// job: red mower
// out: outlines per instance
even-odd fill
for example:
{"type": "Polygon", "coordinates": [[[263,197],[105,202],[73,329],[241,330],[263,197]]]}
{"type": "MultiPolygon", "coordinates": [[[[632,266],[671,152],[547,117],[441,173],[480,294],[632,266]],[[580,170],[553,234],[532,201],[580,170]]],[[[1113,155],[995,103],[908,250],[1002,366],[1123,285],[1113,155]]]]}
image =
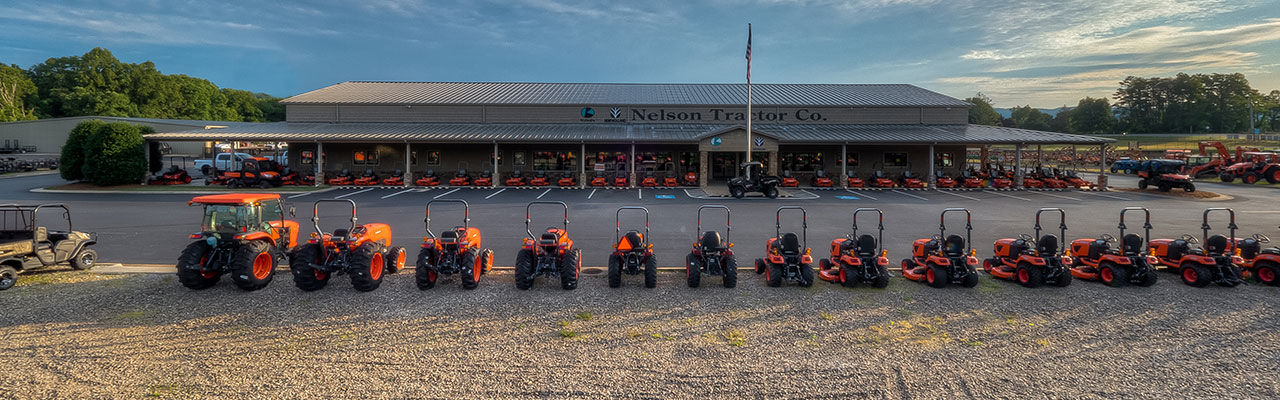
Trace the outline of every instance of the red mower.
{"type": "Polygon", "coordinates": [[[960,182],[955,179],[948,174],[940,170],[935,172],[936,186],[940,188],[955,188],[959,186],[960,182]]]}
{"type": "Polygon", "coordinates": [[[818,277],[825,281],[841,284],[846,287],[854,287],[861,283],[877,288],[886,288],[889,282],[889,277],[887,251],[879,247],[883,240],[883,212],[877,208],[857,208],[853,214],[852,232],[845,237],[832,240],[829,260],[825,258],[820,260],[818,277]],[[857,235],[857,214],[864,211],[875,211],[879,217],[879,239],[868,234],[857,235]]]}
{"type": "Polygon", "coordinates": [[[521,171],[519,170],[514,170],[512,173],[503,183],[507,186],[513,186],[517,187],[522,186],[526,186],[526,181],[521,171]]]}
{"type": "Polygon", "coordinates": [[[184,168],[186,161],[186,157],[170,157],[170,166],[168,169],[156,174],[148,180],[147,185],[172,185],[187,184],[191,183],[192,179],[188,172],[184,168]],[[177,158],[181,158],[181,163],[176,163],[172,162],[177,158]]]}
{"type": "Polygon", "coordinates": [[[1167,270],[1177,271],[1185,284],[1195,287],[1205,287],[1212,283],[1227,287],[1235,287],[1243,282],[1241,269],[1237,266],[1244,264],[1244,258],[1231,253],[1232,243],[1236,242],[1235,232],[1237,228],[1234,219],[1234,211],[1227,208],[1209,208],[1204,211],[1202,229],[1206,244],[1202,248],[1192,249],[1189,245],[1201,243],[1196,237],[1186,234],[1177,239],[1156,239],[1149,242],[1150,253],[1155,256],[1159,266],[1167,270]],[[1208,217],[1211,211],[1227,211],[1230,216],[1229,226],[1230,238],[1217,234],[1209,237],[1208,217]]]}
{"type": "Polygon", "coordinates": [[[312,220],[315,230],[308,243],[295,248],[290,256],[290,267],[296,286],[305,291],[314,291],[324,288],[332,276],[342,274],[350,275],[352,285],[359,291],[371,291],[379,288],[385,273],[396,273],[403,267],[405,259],[405,248],[391,246],[392,230],[387,224],[376,223],[357,225],[356,204],[353,200],[328,199],[315,201],[312,220]],[[321,229],[318,214],[319,204],[324,202],[345,203],[351,206],[350,226],[344,229],[336,229],[330,234],[321,229]]]}
{"type": "Polygon", "coordinates": [[[784,281],[797,283],[803,287],[810,287],[814,282],[814,273],[812,265],[811,249],[807,247],[807,214],[804,208],[796,206],[785,206],[777,208],[776,217],[776,235],[768,240],[766,244],[767,259],[756,259],[754,267],[756,273],[765,275],[767,285],[771,287],[780,287],[784,281]],[[781,233],[781,216],[782,210],[799,210],[802,214],[802,236],[798,237],[794,232],[781,233]]]}
{"type": "Polygon", "coordinates": [[[618,170],[613,181],[613,186],[618,187],[627,187],[629,179],[625,171],[618,170]]]}
{"type": "Polygon", "coordinates": [[[1013,181],[1010,173],[1002,169],[993,169],[987,173],[990,175],[990,184],[992,188],[1013,188],[1013,181]]]}
{"type": "MultiPolygon", "coordinates": [[[[881,168],[876,168],[873,173],[872,177],[870,179],[871,186],[877,188],[892,188],[896,186],[893,180],[888,178],[881,168]]],[[[879,163],[875,164],[879,166],[879,163]]]]}
{"type": "Polygon", "coordinates": [[[469,186],[471,183],[471,178],[466,169],[461,169],[457,171],[454,177],[449,180],[450,186],[469,186]]]}
{"type": "Polygon", "coordinates": [[[982,188],[986,185],[981,178],[977,176],[972,170],[966,170],[962,172],[962,177],[961,186],[965,188],[982,188]]]}
{"type": "Polygon", "coordinates": [[[593,187],[604,187],[608,186],[608,182],[604,175],[604,172],[600,171],[596,171],[595,175],[589,184],[593,187]]]}
{"type": "Polygon", "coordinates": [[[622,274],[633,275],[644,274],[644,284],[646,288],[656,288],[657,274],[657,266],[652,243],[648,242],[649,234],[649,213],[646,207],[626,206],[618,208],[615,217],[616,232],[614,250],[609,257],[608,266],[608,283],[611,288],[621,287],[622,274]],[[621,233],[620,215],[623,210],[636,210],[643,211],[645,216],[645,233],[634,230],[629,230],[626,234],[621,233]]]}
{"type": "Polygon", "coordinates": [[[1085,180],[1078,176],[1077,171],[1069,170],[1064,172],[1064,179],[1067,184],[1077,189],[1092,189],[1097,186],[1093,183],[1085,180]]]}
{"type": "Polygon", "coordinates": [[[784,170],[781,179],[781,186],[786,187],[798,187],[799,183],[798,179],[795,178],[790,170],[784,170]]]}
{"type": "Polygon", "coordinates": [[[440,183],[440,179],[434,170],[427,170],[422,176],[414,182],[419,186],[438,186],[440,183]]]}
{"type": "Polygon", "coordinates": [[[371,186],[380,184],[380,179],[374,171],[373,169],[367,169],[361,176],[356,178],[352,183],[353,185],[358,186],[371,186]]]}
{"type": "Polygon", "coordinates": [[[737,265],[736,258],[732,250],[733,243],[729,241],[729,233],[731,229],[730,210],[727,206],[719,205],[704,205],[699,207],[697,214],[697,227],[696,232],[703,232],[698,240],[694,242],[691,252],[686,258],[687,285],[693,289],[699,286],[703,274],[723,277],[723,286],[727,288],[735,288],[737,281],[737,265]],[[701,226],[701,214],[704,209],[724,209],[726,214],[726,233],[723,238],[717,231],[702,231],[701,226]]]}
{"type": "Polygon", "coordinates": [[[684,186],[698,186],[698,178],[696,172],[687,172],[684,176],[683,181],[684,186]]]}
{"type": "Polygon", "coordinates": [[[968,288],[976,286],[978,282],[976,267],[979,263],[975,250],[970,247],[972,228],[970,210],[963,208],[947,208],[942,211],[940,218],[940,233],[927,239],[918,239],[913,242],[911,258],[904,259],[901,264],[903,276],[914,281],[926,283],[935,288],[941,288],[953,283],[968,288]],[[948,236],[945,232],[945,215],[950,212],[964,212],[966,216],[966,238],[953,234],[948,236]]]}
{"type": "Polygon", "coordinates": [[[404,186],[404,172],[400,170],[395,170],[389,177],[382,179],[382,185],[387,186],[404,186]]]}
{"type": "Polygon", "coordinates": [[[644,177],[642,179],[641,186],[647,188],[652,188],[658,186],[658,180],[653,171],[651,170],[647,170],[644,177]]]}
{"type": "Polygon", "coordinates": [[[550,185],[550,179],[544,170],[537,170],[533,178],[529,182],[530,186],[541,187],[550,185]]]}
{"type": "Polygon", "coordinates": [[[420,290],[427,290],[434,287],[440,274],[456,274],[460,276],[463,289],[471,290],[477,288],[480,277],[490,271],[493,265],[493,251],[482,246],[482,236],[479,228],[469,227],[469,205],[465,200],[453,199],[430,200],[426,206],[424,223],[427,235],[423,240],[417,260],[417,266],[415,275],[417,286],[420,290]],[[463,224],[443,232],[438,238],[430,228],[430,209],[433,203],[462,203],[464,213],[463,224]]]}
{"type": "Polygon", "coordinates": [[[1255,278],[1260,282],[1272,286],[1280,286],[1280,252],[1280,248],[1273,247],[1264,249],[1260,246],[1265,243],[1270,243],[1269,237],[1264,234],[1256,233],[1252,237],[1241,239],[1235,242],[1238,253],[1243,259],[1242,265],[1244,278],[1255,278]]]}
{"type": "Polygon", "coordinates": [[[829,188],[834,186],[834,181],[825,175],[825,170],[820,170],[815,171],[813,176],[811,177],[810,182],[811,186],[825,188],[829,188]]]}
{"type": "Polygon", "coordinates": [[[488,187],[493,186],[493,178],[492,173],[488,170],[483,170],[479,177],[474,180],[472,184],[475,186],[488,187]]]}
{"type": "Polygon", "coordinates": [[[982,262],[984,271],[996,278],[1015,281],[1027,288],[1035,288],[1047,283],[1059,287],[1064,287],[1070,284],[1073,277],[1069,268],[1072,264],[1071,258],[1062,254],[1061,244],[1066,237],[1065,211],[1060,208],[1042,208],[1037,211],[1034,236],[1021,233],[1017,239],[1000,239],[995,242],[993,257],[982,262]],[[1049,234],[1041,236],[1041,216],[1046,211],[1057,212],[1060,216],[1060,236],[1049,234]]]}
{"type": "Polygon", "coordinates": [[[847,187],[854,188],[862,188],[866,186],[866,182],[862,179],[856,176],[854,170],[849,170],[847,176],[846,183],[847,187]]]}
{"type": "Polygon", "coordinates": [[[668,187],[676,187],[680,185],[677,179],[674,172],[671,172],[673,167],[668,166],[668,173],[667,171],[663,179],[663,186],[668,187]]]}
{"type": "Polygon", "coordinates": [[[1127,207],[1121,210],[1119,228],[1121,236],[1119,240],[1108,234],[1103,234],[1097,239],[1082,238],[1071,242],[1071,253],[1074,257],[1071,272],[1073,276],[1080,279],[1100,281],[1112,287],[1119,287],[1129,284],[1146,287],[1154,285],[1158,279],[1154,265],[1158,263],[1157,258],[1148,254],[1145,238],[1150,237],[1151,226],[1149,209],[1140,207],[1127,207]],[[1134,234],[1126,234],[1125,214],[1130,211],[1142,211],[1145,215],[1145,237],[1134,234]],[[1120,249],[1111,249],[1110,244],[1119,242],[1120,249]]]}
{"type": "Polygon", "coordinates": [[[516,257],[514,277],[516,287],[521,290],[531,289],[535,279],[540,276],[547,276],[560,279],[562,290],[576,290],[581,264],[581,250],[573,248],[574,243],[568,234],[568,206],[563,202],[536,201],[528,203],[526,210],[526,232],[528,237],[524,238],[522,246],[516,257]],[[563,228],[547,227],[540,236],[535,236],[530,229],[532,207],[539,204],[561,206],[564,210],[563,228]]]}
{"type": "Polygon", "coordinates": [[[922,188],[926,187],[925,182],[916,174],[912,170],[908,169],[903,171],[899,178],[898,185],[904,188],[922,188]]]}
{"type": "Polygon", "coordinates": [[[566,170],[561,173],[560,177],[557,181],[557,186],[563,187],[576,186],[577,182],[575,177],[570,171],[566,170]]]}

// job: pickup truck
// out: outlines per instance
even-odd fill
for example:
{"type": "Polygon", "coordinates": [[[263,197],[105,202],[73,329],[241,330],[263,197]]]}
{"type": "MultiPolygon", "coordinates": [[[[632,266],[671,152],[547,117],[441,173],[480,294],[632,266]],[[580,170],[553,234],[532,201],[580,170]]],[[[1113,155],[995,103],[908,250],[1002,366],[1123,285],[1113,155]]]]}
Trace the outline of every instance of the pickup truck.
{"type": "Polygon", "coordinates": [[[214,159],[198,159],[194,161],[194,168],[199,169],[203,175],[208,176],[215,173],[215,166],[217,170],[238,170],[246,159],[253,157],[253,155],[246,153],[217,153],[214,159]]]}

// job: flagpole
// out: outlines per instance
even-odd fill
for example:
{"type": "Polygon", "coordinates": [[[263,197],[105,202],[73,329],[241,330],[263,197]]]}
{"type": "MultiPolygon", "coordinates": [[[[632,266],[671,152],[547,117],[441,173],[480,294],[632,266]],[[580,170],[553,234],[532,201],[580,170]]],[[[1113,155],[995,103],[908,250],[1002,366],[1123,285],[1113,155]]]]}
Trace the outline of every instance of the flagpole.
{"type": "Polygon", "coordinates": [[[751,25],[749,22],[748,27],[748,41],[746,57],[747,61],[747,106],[746,151],[745,159],[747,163],[751,163],[752,155],[752,94],[750,74],[751,50],[751,25]]]}

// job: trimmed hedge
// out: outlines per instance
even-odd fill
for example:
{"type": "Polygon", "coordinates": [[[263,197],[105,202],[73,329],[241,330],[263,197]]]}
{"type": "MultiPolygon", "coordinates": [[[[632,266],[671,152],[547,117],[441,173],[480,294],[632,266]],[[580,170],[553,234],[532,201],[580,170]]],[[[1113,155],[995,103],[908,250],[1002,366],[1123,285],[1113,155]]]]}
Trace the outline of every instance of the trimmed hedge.
{"type": "Polygon", "coordinates": [[[71,130],[67,140],[61,150],[59,165],[59,172],[61,177],[66,180],[78,181],[84,179],[83,170],[87,143],[97,130],[107,124],[100,120],[88,120],[81,122],[71,130]]]}
{"type": "Polygon", "coordinates": [[[82,143],[82,151],[83,163],[81,167],[81,180],[97,185],[104,186],[138,183],[146,176],[147,164],[145,154],[143,135],[154,132],[153,128],[120,122],[104,123],[99,123],[82,143]]]}

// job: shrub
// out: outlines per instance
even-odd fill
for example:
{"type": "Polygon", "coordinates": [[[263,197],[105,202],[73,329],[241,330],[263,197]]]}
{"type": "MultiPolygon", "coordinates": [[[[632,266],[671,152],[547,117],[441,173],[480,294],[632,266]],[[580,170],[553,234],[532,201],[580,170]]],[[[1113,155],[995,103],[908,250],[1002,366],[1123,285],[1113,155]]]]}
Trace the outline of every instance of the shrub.
{"type": "Polygon", "coordinates": [[[59,165],[59,172],[61,177],[66,180],[76,181],[84,179],[83,170],[87,143],[94,134],[105,122],[98,120],[87,120],[79,123],[70,133],[61,150],[59,165]]]}
{"type": "Polygon", "coordinates": [[[154,132],[153,128],[120,122],[113,122],[100,127],[85,145],[86,150],[83,170],[84,180],[99,186],[104,186],[137,183],[145,176],[147,167],[144,145],[143,135],[154,132]]]}

